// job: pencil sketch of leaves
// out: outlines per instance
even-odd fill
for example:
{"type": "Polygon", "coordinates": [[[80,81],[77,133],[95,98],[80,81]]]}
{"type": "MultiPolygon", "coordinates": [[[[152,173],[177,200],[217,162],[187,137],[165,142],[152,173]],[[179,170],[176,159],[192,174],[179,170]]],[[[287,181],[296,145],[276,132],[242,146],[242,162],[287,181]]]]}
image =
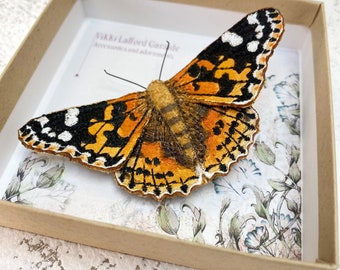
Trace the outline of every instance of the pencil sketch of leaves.
{"type": "Polygon", "coordinates": [[[180,222],[179,218],[176,213],[172,208],[167,205],[166,205],[164,201],[162,201],[162,203],[158,206],[157,211],[157,221],[161,229],[168,234],[177,236],[178,238],[178,233],[180,222]]]}
{"type": "Polygon", "coordinates": [[[284,79],[284,80],[274,86],[273,90],[282,105],[291,105],[299,103],[300,90],[299,87],[299,74],[294,73],[289,75],[284,79]]]}
{"type": "Polygon", "coordinates": [[[218,240],[215,245],[218,246],[224,246],[226,240],[223,234],[223,230],[222,225],[223,217],[225,213],[229,207],[231,203],[231,200],[228,198],[226,198],[222,200],[222,202],[219,215],[219,228],[215,236],[218,240]]]}
{"type": "Polygon", "coordinates": [[[12,179],[7,188],[5,194],[2,199],[16,203],[32,205],[42,208],[52,208],[63,209],[74,190],[74,186],[63,180],[63,175],[65,167],[61,161],[52,161],[49,157],[43,156],[35,157],[37,156],[33,155],[24,159],[24,160],[19,166],[16,174],[12,179]]]}
{"type": "Polygon", "coordinates": [[[275,164],[276,160],[276,156],[272,149],[268,146],[265,142],[256,140],[254,144],[255,153],[258,159],[262,162],[268,165],[272,166],[275,164]]]}
{"type": "Polygon", "coordinates": [[[193,205],[194,204],[188,203],[184,203],[182,206],[182,210],[185,210],[183,209],[188,208],[192,213],[193,214],[192,221],[193,241],[196,242],[204,243],[205,241],[203,235],[206,225],[206,221],[201,209],[198,208],[193,205]]]}
{"type": "Polygon", "coordinates": [[[275,85],[274,89],[273,89],[275,93],[281,104],[281,106],[278,106],[278,110],[281,120],[285,123],[289,130],[291,134],[296,135],[300,135],[300,109],[299,94],[300,96],[299,89],[299,74],[291,74],[283,81],[275,85]]]}
{"type": "Polygon", "coordinates": [[[286,184],[286,182],[281,179],[268,179],[268,183],[273,190],[275,191],[279,191],[279,192],[288,190],[289,189],[291,188],[286,184]]]}
{"type": "Polygon", "coordinates": [[[19,178],[15,176],[9,184],[5,192],[5,194],[2,199],[5,200],[10,200],[15,197],[18,196],[20,187],[21,187],[21,182],[19,178]]]}
{"type": "Polygon", "coordinates": [[[247,179],[251,179],[255,181],[255,179],[261,176],[261,172],[252,159],[244,159],[241,160],[231,168],[230,172],[227,177],[220,177],[216,178],[213,182],[215,192],[218,194],[225,192],[232,192],[236,194],[240,195],[245,177],[247,179]]]}
{"type": "Polygon", "coordinates": [[[291,179],[296,183],[300,181],[301,179],[301,169],[300,171],[298,164],[296,162],[292,162],[294,163],[290,164],[288,175],[290,179],[291,179]]]}
{"type": "Polygon", "coordinates": [[[268,220],[270,217],[270,204],[276,194],[268,191],[266,193],[262,190],[260,189],[256,186],[245,185],[243,189],[243,193],[244,191],[245,193],[246,189],[250,189],[254,194],[255,195],[256,203],[252,203],[251,206],[253,206],[257,215],[262,218],[268,220]]]}
{"type": "Polygon", "coordinates": [[[243,175],[241,176],[245,178],[250,178],[254,176],[260,176],[261,174],[260,170],[259,169],[256,165],[254,161],[251,159],[241,159],[236,165],[232,167],[231,171],[233,170],[243,175]]]}
{"type": "Polygon", "coordinates": [[[260,227],[256,227],[253,231],[247,233],[247,236],[245,240],[245,244],[247,247],[249,252],[252,252],[259,251],[263,245],[269,238],[269,232],[266,226],[258,226],[260,227]]]}
{"type": "Polygon", "coordinates": [[[171,206],[165,202],[163,200],[157,208],[156,213],[156,217],[157,223],[160,229],[167,234],[176,236],[177,238],[181,238],[179,235],[180,226],[187,239],[190,232],[191,236],[190,237],[193,242],[205,243],[203,233],[206,226],[206,222],[205,217],[201,209],[192,204],[193,203],[186,202],[180,205],[179,209],[171,206]],[[178,211],[182,211],[182,215],[179,214],[178,211]],[[190,211],[185,211],[187,209],[190,211]],[[188,222],[188,220],[192,220],[188,222]]]}
{"type": "Polygon", "coordinates": [[[35,184],[36,187],[39,188],[43,188],[41,189],[53,187],[57,182],[61,180],[61,177],[64,171],[64,166],[62,166],[59,164],[57,164],[57,165],[50,168],[40,174],[35,184]]]}
{"type": "Polygon", "coordinates": [[[301,230],[297,228],[292,228],[292,233],[294,237],[294,241],[301,249],[302,245],[302,239],[301,230]]]}
{"type": "Polygon", "coordinates": [[[247,215],[241,216],[239,215],[239,211],[237,211],[231,219],[230,221],[229,230],[230,243],[226,246],[232,248],[239,250],[241,250],[240,245],[240,241],[242,237],[243,233],[244,230],[248,221],[252,220],[256,220],[255,216],[249,214],[247,215]]]}

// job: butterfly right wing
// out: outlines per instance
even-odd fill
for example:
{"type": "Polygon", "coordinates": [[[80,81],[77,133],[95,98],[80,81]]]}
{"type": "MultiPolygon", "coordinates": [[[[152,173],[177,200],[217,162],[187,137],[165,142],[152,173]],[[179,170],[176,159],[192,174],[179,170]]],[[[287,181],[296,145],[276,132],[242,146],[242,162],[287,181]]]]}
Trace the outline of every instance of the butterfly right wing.
{"type": "Polygon", "coordinates": [[[24,146],[38,152],[45,152],[70,157],[71,159],[79,162],[86,166],[103,171],[110,171],[119,168],[128,158],[139,138],[150,117],[150,112],[148,109],[144,92],[134,93],[115,99],[84,106],[76,107],[40,116],[31,120],[19,129],[18,137],[24,146]]]}

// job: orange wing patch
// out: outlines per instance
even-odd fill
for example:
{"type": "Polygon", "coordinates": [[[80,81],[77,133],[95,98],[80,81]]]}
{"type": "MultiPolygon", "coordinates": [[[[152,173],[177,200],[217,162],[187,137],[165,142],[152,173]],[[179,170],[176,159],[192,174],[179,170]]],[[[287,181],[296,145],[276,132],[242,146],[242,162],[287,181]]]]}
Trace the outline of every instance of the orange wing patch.
{"type": "Polygon", "coordinates": [[[258,116],[255,110],[250,107],[246,109],[229,108],[225,107],[219,107],[221,108],[211,109],[202,123],[204,129],[208,135],[205,143],[208,150],[206,153],[203,165],[207,173],[211,173],[224,174],[229,171],[230,165],[238,160],[239,158],[244,157],[248,154],[248,150],[253,142],[253,138],[258,130],[258,116]]]}
{"type": "Polygon", "coordinates": [[[98,155],[108,154],[112,159],[120,155],[126,159],[130,153],[141,133],[145,124],[149,120],[150,115],[146,113],[146,108],[143,103],[140,105],[140,94],[133,93],[119,99],[119,102],[124,102],[125,107],[125,116],[122,122],[121,122],[116,127],[117,121],[114,121],[115,111],[115,104],[119,106],[118,100],[114,100],[108,102],[107,106],[104,111],[104,116],[100,119],[90,119],[91,124],[88,128],[88,133],[95,137],[95,142],[93,143],[81,145],[87,150],[91,150],[98,155]],[[111,146],[109,137],[113,132],[123,139],[128,138],[127,142],[123,147],[120,145],[115,145],[111,146]]]}
{"type": "Polygon", "coordinates": [[[150,196],[156,199],[166,197],[175,194],[180,194],[185,195],[189,193],[194,186],[198,186],[202,184],[202,175],[196,172],[196,168],[183,166],[172,157],[168,157],[164,155],[163,147],[160,142],[145,142],[138,148],[137,148],[130,158],[124,165],[121,170],[117,171],[115,174],[119,184],[131,191],[144,195],[150,196]]]}

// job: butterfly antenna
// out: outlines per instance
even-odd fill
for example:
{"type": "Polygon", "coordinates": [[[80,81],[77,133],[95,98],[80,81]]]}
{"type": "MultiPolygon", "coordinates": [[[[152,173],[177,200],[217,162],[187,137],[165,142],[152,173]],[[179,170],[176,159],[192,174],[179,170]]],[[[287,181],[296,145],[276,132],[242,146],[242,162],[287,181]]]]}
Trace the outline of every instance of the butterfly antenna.
{"type": "Polygon", "coordinates": [[[169,49],[170,43],[169,41],[165,41],[167,42],[167,46],[165,52],[161,66],[160,72],[159,75],[159,79],[160,81],[161,77],[165,61],[167,54],[169,49]]]}
{"type": "Polygon", "coordinates": [[[121,77],[110,73],[108,72],[104,69],[104,71],[106,74],[115,78],[117,78],[121,80],[125,81],[138,86],[144,89],[145,89],[147,88],[137,83],[127,79],[121,77]]]}

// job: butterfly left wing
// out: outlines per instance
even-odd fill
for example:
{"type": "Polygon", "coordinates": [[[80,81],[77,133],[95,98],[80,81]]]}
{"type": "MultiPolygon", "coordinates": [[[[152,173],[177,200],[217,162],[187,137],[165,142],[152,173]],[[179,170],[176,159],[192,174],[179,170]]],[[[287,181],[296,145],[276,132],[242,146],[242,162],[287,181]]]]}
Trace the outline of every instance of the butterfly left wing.
{"type": "Polygon", "coordinates": [[[45,152],[69,157],[87,166],[98,170],[109,171],[119,168],[126,160],[132,151],[144,127],[149,120],[150,116],[150,112],[146,105],[145,92],[129,94],[120,98],[83,106],[75,107],[41,116],[31,120],[19,129],[18,135],[19,139],[26,147],[38,152],[45,152]]]}
{"type": "Polygon", "coordinates": [[[264,83],[264,77],[268,60],[279,41],[284,30],[284,25],[283,18],[277,9],[269,8],[256,11],[249,14],[222,35],[215,41],[205,49],[181,71],[169,80],[178,93],[183,93],[189,95],[191,100],[196,102],[222,106],[224,105],[245,107],[250,105],[256,98],[264,83]]]}

